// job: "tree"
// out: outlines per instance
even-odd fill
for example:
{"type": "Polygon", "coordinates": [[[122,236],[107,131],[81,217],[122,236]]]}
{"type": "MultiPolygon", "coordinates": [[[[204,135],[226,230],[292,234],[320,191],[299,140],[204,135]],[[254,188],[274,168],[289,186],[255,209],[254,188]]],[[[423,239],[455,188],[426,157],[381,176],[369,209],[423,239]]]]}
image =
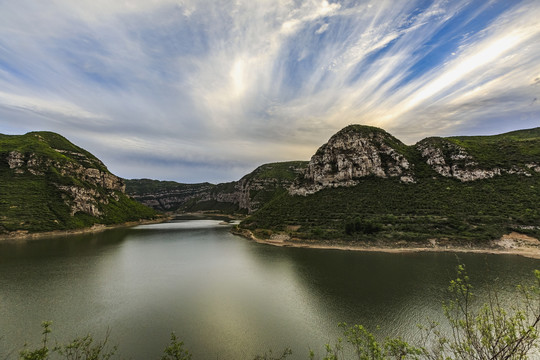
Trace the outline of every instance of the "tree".
{"type": "Polygon", "coordinates": [[[435,360],[451,358],[456,359],[486,360],[513,359],[526,359],[534,347],[538,347],[538,330],[540,323],[540,271],[534,270],[536,285],[529,288],[518,286],[517,291],[522,295],[508,311],[500,302],[496,294],[490,292],[487,301],[480,306],[475,306],[475,298],[472,285],[463,265],[457,267],[457,279],[450,282],[449,290],[453,297],[443,305],[443,310],[446,318],[449,322],[452,330],[451,335],[447,336],[442,334],[437,324],[432,324],[426,331],[424,339],[430,343],[431,347],[424,347],[426,358],[435,360]]]}
{"type": "MultiPolygon", "coordinates": [[[[344,329],[345,343],[339,338],[334,347],[326,345],[326,354],[322,360],[334,360],[345,359],[347,354],[354,354],[358,360],[421,360],[516,360],[527,359],[534,348],[538,348],[540,317],[540,271],[534,271],[536,285],[529,287],[517,286],[517,292],[522,295],[509,310],[504,307],[495,293],[490,293],[486,302],[480,305],[477,304],[472,285],[463,265],[457,267],[457,279],[450,281],[449,291],[451,298],[443,306],[444,314],[450,325],[450,333],[443,331],[439,323],[431,323],[428,327],[420,326],[423,332],[423,339],[420,346],[411,345],[400,338],[386,338],[382,343],[376,340],[376,336],[360,325],[349,326],[345,324],[340,324],[344,329]]],[[[315,359],[315,355],[311,351],[310,359],[315,359]]]]}
{"type": "Polygon", "coordinates": [[[165,348],[163,356],[162,355],[161,360],[191,360],[192,355],[184,348],[184,343],[178,339],[173,331],[170,338],[170,344],[165,348]]]}

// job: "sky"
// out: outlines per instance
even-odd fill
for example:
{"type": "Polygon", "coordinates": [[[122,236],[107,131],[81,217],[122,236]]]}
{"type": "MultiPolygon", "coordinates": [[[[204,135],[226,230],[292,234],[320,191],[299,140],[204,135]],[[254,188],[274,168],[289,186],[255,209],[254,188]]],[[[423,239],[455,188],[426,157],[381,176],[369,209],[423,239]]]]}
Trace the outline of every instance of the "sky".
{"type": "Polygon", "coordinates": [[[237,180],[263,163],[308,159],[335,133],[350,123],[379,126],[409,145],[429,136],[487,135],[540,126],[540,0],[374,0],[370,1],[222,0],[16,0],[0,0],[0,134],[21,134],[37,130],[55,131],[99,157],[114,174],[126,178],[147,178],[192,183],[208,181],[213,183],[237,180]]]}

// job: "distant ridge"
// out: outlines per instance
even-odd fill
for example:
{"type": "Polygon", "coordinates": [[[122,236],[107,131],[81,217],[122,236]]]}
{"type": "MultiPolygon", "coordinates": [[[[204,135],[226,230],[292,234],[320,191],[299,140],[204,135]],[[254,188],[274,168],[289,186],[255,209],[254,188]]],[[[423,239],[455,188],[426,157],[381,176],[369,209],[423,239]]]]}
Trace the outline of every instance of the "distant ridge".
{"type": "Polygon", "coordinates": [[[172,181],[162,181],[146,179],[140,179],[126,180],[126,192],[135,199],[148,206],[160,211],[175,211],[184,212],[211,211],[246,214],[255,212],[275,196],[290,187],[297,176],[307,165],[307,161],[291,161],[289,162],[272,163],[262,165],[243,177],[238,181],[214,185],[209,183],[185,184],[172,181]]]}

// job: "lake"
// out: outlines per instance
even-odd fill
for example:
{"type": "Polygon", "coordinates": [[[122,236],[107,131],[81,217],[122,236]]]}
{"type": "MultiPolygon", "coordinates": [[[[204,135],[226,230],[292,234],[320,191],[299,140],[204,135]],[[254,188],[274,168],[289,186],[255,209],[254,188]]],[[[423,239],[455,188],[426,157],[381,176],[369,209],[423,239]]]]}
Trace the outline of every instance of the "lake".
{"type": "Polygon", "coordinates": [[[101,233],[0,244],[0,359],[12,352],[12,359],[25,342],[37,345],[41,337],[41,321],[52,320],[53,337],[61,342],[90,333],[100,340],[110,328],[111,343],[119,344],[119,353],[127,359],[159,359],[173,331],[183,340],[195,359],[249,359],[270,349],[275,353],[291,346],[294,354],[288,359],[308,359],[309,348],[321,353],[325,343],[334,343],[341,334],[338,323],[363,324],[380,336],[402,336],[407,339],[418,339],[417,323],[427,323],[427,318],[442,320],[441,303],[446,297],[449,280],[454,277],[457,263],[465,263],[477,293],[481,295],[493,288],[504,300],[515,296],[515,284],[532,282],[534,268],[540,268],[540,261],[517,256],[465,254],[438,253],[394,254],[275,247],[256,243],[229,233],[229,228],[214,220],[183,220],[166,223],[111,230],[101,233]]]}

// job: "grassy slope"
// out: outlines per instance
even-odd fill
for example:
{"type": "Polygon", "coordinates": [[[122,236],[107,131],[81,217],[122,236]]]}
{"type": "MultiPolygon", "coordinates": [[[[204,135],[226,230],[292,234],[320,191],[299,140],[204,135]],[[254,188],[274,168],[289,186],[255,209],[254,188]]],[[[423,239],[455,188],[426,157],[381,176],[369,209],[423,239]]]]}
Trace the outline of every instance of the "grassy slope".
{"type": "Polygon", "coordinates": [[[521,130],[493,136],[450,137],[449,140],[467,149],[468,153],[478,162],[480,166],[491,167],[501,166],[509,168],[513,165],[523,165],[534,162],[540,162],[540,128],[521,130]]]}
{"type": "Polygon", "coordinates": [[[95,157],[88,152],[74,145],[64,138],[57,134],[48,132],[35,132],[19,136],[5,135],[0,135],[0,233],[8,231],[23,230],[33,232],[70,229],[90,226],[96,223],[113,224],[156,216],[154,211],[132,200],[125,195],[117,192],[118,200],[109,197],[109,204],[100,204],[100,209],[105,215],[100,218],[95,218],[87,214],[78,213],[71,217],[69,206],[65,204],[61,193],[54,184],[82,186],[95,189],[106,195],[105,190],[76,178],[60,175],[59,170],[53,166],[41,169],[45,175],[33,175],[27,171],[22,174],[16,174],[9,166],[6,160],[8,153],[15,150],[25,154],[35,154],[39,158],[46,158],[60,164],[73,163],[78,163],[84,166],[97,168],[102,171],[107,171],[106,167],[95,157]],[[69,151],[73,153],[61,153],[54,149],[69,151]]]}
{"type": "MultiPolygon", "coordinates": [[[[490,179],[463,183],[458,180],[445,178],[438,175],[422,160],[419,153],[412,146],[406,149],[408,158],[415,164],[415,173],[418,180],[417,184],[402,184],[396,180],[366,177],[357,186],[348,188],[327,189],[305,197],[282,194],[242,223],[242,227],[253,229],[268,229],[272,231],[286,231],[299,238],[352,240],[356,239],[417,240],[434,238],[481,241],[495,238],[514,229],[540,238],[540,230],[527,228],[540,226],[540,174],[529,177],[517,175],[506,175],[490,179]]],[[[457,137],[448,139],[464,147],[483,165],[525,164],[540,161],[540,129],[532,129],[489,137],[457,137]]]]}

